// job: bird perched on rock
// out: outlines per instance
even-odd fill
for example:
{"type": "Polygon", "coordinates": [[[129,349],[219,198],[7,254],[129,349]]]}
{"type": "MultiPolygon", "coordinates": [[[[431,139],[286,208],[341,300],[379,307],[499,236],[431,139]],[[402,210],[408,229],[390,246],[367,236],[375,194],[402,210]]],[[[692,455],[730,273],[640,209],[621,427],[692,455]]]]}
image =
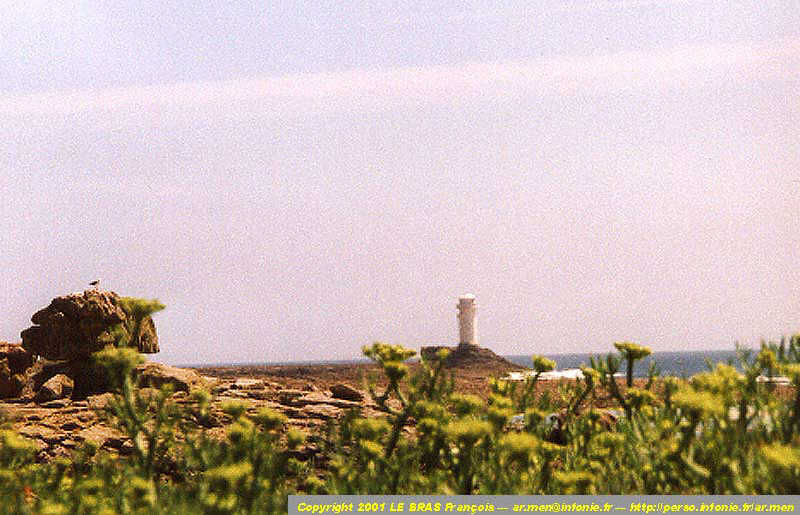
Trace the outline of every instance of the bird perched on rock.
{"type": "Polygon", "coordinates": [[[98,289],[98,287],[100,282],[99,278],[98,280],[95,280],[89,283],[89,285],[93,287],[94,289],[98,289]]]}

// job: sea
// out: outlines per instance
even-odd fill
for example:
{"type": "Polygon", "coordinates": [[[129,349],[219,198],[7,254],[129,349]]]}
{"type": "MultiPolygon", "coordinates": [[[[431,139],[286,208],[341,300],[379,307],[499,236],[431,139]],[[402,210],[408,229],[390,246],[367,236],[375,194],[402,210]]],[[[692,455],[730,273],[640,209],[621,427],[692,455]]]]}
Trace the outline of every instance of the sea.
{"type": "MultiPolygon", "coordinates": [[[[712,351],[655,352],[649,356],[636,362],[634,366],[634,377],[647,377],[651,362],[655,362],[658,371],[661,376],[673,376],[687,378],[715,367],[718,362],[732,365],[741,371],[741,367],[735,350],[714,350],[712,351]]],[[[607,354],[597,353],[577,353],[573,354],[562,354],[544,355],[557,363],[555,373],[548,375],[557,377],[561,373],[566,377],[571,377],[573,371],[583,365],[589,365],[592,356],[598,359],[604,359],[607,354]]],[[[531,355],[511,355],[503,357],[521,366],[532,367],[531,355]]],[[[623,361],[618,372],[625,373],[627,364],[623,361]]],[[[619,357],[619,352],[614,354],[619,357]]]]}
{"type": "MultiPolygon", "coordinates": [[[[687,378],[701,372],[708,371],[719,363],[731,364],[741,371],[740,364],[735,350],[709,350],[706,351],[656,352],[636,363],[634,369],[634,377],[646,377],[651,363],[655,362],[660,376],[673,376],[687,378]]],[[[589,365],[592,357],[603,358],[608,354],[600,353],[571,353],[569,354],[545,354],[544,356],[556,362],[556,370],[547,376],[552,377],[573,377],[578,368],[582,365],[589,365]]],[[[297,366],[336,365],[346,365],[370,362],[364,358],[348,360],[331,360],[248,363],[231,363],[219,364],[215,366],[264,366],[287,365],[297,366]]],[[[531,355],[503,355],[505,359],[524,367],[532,367],[531,355]]],[[[620,366],[619,372],[624,373],[627,367],[623,361],[620,366]]],[[[751,354],[755,356],[756,350],[750,349],[751,354]]],[[[196,366],[209,366],[207,365],[192,365],[196,366]]]]}

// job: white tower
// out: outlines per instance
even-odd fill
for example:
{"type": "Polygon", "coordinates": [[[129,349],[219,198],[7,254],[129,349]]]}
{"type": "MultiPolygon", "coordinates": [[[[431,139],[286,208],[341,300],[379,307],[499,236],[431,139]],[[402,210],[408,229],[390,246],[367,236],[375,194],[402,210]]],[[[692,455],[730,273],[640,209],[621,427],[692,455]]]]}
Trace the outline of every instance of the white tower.
{"type": "Polygon", "coordinates": [[[477,345],[476,310],[476,305],[475,296],[471,294],[467,294],[459,297],[459,302],[457,306],[459,311],[457,316],[459,323],[459,340],[460,344],[470,344],[477,345]]]}

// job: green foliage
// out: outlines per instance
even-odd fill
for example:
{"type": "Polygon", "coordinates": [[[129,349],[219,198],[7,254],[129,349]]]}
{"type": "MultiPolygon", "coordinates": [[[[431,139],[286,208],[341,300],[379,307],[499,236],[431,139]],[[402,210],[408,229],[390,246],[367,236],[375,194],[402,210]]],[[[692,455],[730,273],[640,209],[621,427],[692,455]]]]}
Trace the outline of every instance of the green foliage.
{"type": "Polygon", "coordinates": [[[23,466],[32,463],[35,458],[37,447],[31,442],[10,430],[0,430],[0,465],[3,468],[14,468],[23,466]]]}
{"type": "Polygon", "coordinates": [[[631,359],[636,360],[641,359],[650,355],[652,351],[648,348],[631,342],[617,342],[613,344],[617,350],[627,359],[631,359]]]}
{"type": "Polygon", "coordinates": [[[288,493],[341,494],[365,493],[432,494],[800,494],[800,393],[794,388],[789,397],[758,381],[759,375],[785,373],[797,387],[800,377],[800,338],[794,337],[780,344],[766,343],[754,357],[742,352],[742,373],[726,364],[687,380],[669,377],[640,386],[625,387],[614,378],[622,362],[640,359],[647,349],[619,344],[620,355],[591,360],[579,381],[565,383],[552,396],[537,392],[538,374],[556,366],[540,359],[533,375],[522,384],[492,380],[488,399],[453,392],[453,380],[444,373],[443,354],[410,370],[403,362],[415,353],[398,345],[376,344],[363,350],[383,371],[386,387],[366,386],[382,416],[366,418],[354,410],[328,426],[326,433],[310,434],[286,426],[286,416],[270,409],[252,410],[246,402],[226,402],[216,414],[211,413],[209,392],[198,389],[177,405],[169,390],[139,389],[130,376],[139,356],[130,349],[108,349],[97,357],[119,388],[106,413],[131,441],[129,457],[112,457],[89,442],[75,451],[71,459],[37,464],[35,446],[9,429],[0,429],[0,495],[8,512],[29,513],[285,513],[288,493]],[[219,415],[229,422],[223,437],[207,435],[203,421],[219,415]],[[613,402],[626,415],[593,405],[596,399],[613,402]],[[320,450],[318,457],[307,460],[306,444],[320,450]]]}
{"type": "Polygon", "coordinates": [[[271,432],[279,429],[283,427],[287,420],[284,415],[269,408],[262,408],[252,417],[255,423],[261,427],[265,431],[271,432]]]}
{"type": "Polygon", "coordinates": [[[109,332],[109,337],[114,344],[118,347],[125,347],[130,345],[134,339],[139,333],[142,323],[146,317],[154,313],[165,309],[165,305],[161,303],[156,299],[145,299],[130,297],[120,297],[119,302],[120,306],[126,314],[126,318],[125,322],[115,325],[109,332]]]}
{"type": "Polygon", "coordinates": [[[121,297],[119,300],[121,306],[126,313],[136,319],[140,320],[156,312],[163,310],[166,307],[156,299],[145,299],[130,297],[121,297]]]}
{"type": "Polygon", "coordinates": [[[652,351],[647,347],[630,342],[618,342],[613,344],[627,362],[627,387],[631,387],[633,384],[633,369],[635,361],[642,359],[650,355],[652,351]]]}
{"type": "MultiPolygon", "coordinates": [[[[106,347],[106,348],[94,354],[94,361],[103,368],[112,385],[119,389],[123,387],[127,381],[130,384],[132,371],[140,364],[144,362],[144,358],[135,349],[129,348],[122,348],[106,347]]],[[[131,385],[126,385],[130,389],[131,385]]]]}
{"type": "Polygon", "coordinates": [[[383,365],[383,364],[395,362],[399,363],[407,360],[414,356],[416,352],[398,345],[392,345],[381,342],[376,342],[371,346],[365,346],[361,349],[364,355],[383,365]]]}
{"type": "Polygon", "coordinates": [[[534,366],[534,370],[538,373],[548,372],[554,370],[556,366],[556,362],[542,356],[532,356],[532,361],[534,366]]]}

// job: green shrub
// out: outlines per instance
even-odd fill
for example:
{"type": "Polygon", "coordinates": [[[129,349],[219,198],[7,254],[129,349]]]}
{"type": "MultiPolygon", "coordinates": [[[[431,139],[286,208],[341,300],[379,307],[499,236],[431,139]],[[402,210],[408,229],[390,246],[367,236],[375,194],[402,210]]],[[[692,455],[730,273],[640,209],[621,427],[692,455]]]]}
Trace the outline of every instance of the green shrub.
{"type": "Polygon", "coordinates": [[[564,384],[555,396],[537,393],[537,374],[556,366],[539,358],[535,375],[519,386],[494,379],[488,399],[453,392],[453,380],[444,372],[444,354],[422,362],[412,373],[403,362],[415,353],[400,346],[377,343],[363,352],[378,364],[386,379],[384,389],[370,383],[366,386],[382,416],[366,418],[354,410],[328,426],[327,431],[309,435],[286,426],[286,416],[266,408],[253,412],[245,402],[230,402],[221,406],[230,421],[223,439],[210,436],[199,422],[211,416],[209,392],[193,391],[182,406],[176,404],[169,389],[144,395],[130,376],[139,355],[127,348],[105,350],[97,357],[118,389],[106,413],[133,443],[129,457],[113,457],[89,443],[76,450],[71,460],[36,463],[37,447],[7,428],[0,431],[0,494],[6,511],[25,513],[285,513],[288,493],[343,494],[363,493],[432,494],[800,494],[800,390],[800,336],[779,343],[765,343],[755,357],[741,351],[742,372],[722,364],[687,381],[670,377],[655,382],[652,372],[646,386],[621,388],[614,378],[624,358],[629,368],[650,350],[630,344],[616,344],[621,355],[590,360],[581,380],[564,384]],[[757,381],[759,375],[785,373],[796,387],[789,396],[757,381]],[[611,401],[626,414],[614,422],[606,409],[595,406],[595,400],[611,401]],[[319,457],[300,462],[305,444],[320,449],[319,457]]]}
{"type": "Polygon", "coordinates": [[[156,312],[163,310],[166,307],[156,299],[143,299],[131,297],[120,297],[120,304],[127,317],[124,327],[124,331],[116,331],[120,338],[117,342],[117,346],[126,346],[130,345],[132,339],[136,337],[139,333],[144,319],[156,312]]]}

